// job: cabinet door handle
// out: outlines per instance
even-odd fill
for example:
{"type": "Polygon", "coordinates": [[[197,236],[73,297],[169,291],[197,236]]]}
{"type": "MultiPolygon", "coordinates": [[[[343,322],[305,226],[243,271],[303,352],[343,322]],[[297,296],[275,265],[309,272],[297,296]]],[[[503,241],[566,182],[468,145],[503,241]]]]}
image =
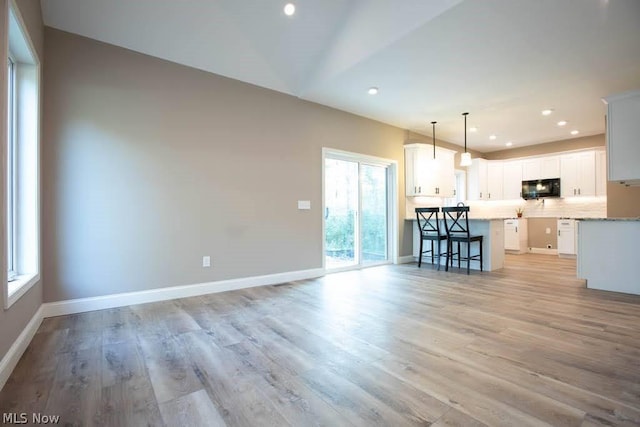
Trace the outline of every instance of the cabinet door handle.
{"type": "Polygon", "coordinates": [[[421,193],[421,186],[418,187],[418,192],[421,193]]]}
{"type": "Polygon", "coordinates": [[[491,198],[491,194],[489,192],[488,194],[488,198],[490,199],[491,198]]]}
{"type": "Polygon", "coordinates": [[[578,195],[582,194],[581,193],[581,189],[579,187],[578,191],[578,195]]]}
{"type": "Polygon", "coordinates": [[[515,230],[516,234],[518,232],[518,228],[516,225],[515,230]]]}
{"type": "Polygon", "coordinates": [[[558,235],[560,238],[560,230],[558,230],[558,235]]]}
{"type": "Polygon", "coordinates": [[[456,189],[453,190],[453,194],[455,197],[456,193],[456,189]]]}
{"type": "Polygon", "coordinates": [[[574,187],[573,192],[573,194],[576,195],[576,190],[574,187]]]}
{"type": "Polygon", "coordinates": [[[482,198],[482,194],[484,193],[480,192],[480,198],[482,198]]]}

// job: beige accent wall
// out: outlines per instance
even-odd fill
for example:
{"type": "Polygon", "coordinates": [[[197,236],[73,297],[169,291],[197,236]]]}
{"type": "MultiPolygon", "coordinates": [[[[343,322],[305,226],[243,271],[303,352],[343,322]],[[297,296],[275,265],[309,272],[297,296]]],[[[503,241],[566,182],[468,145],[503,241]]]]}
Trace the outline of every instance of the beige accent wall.
{"type": "MultiPolygon", "coordinates": [[[[604,134],[597,135],[552,142],[548,143],[488,153],[483,156],[489,160],[498,160],[548,154],[565,151],[577,150],[604,146],[606,138],[604,134]]],[[[607,186],[607,217],[617,218],[636,217],[640,217],[640,187],[626,187],[617,183],[609,182],[607,186]]]]}
{"type": "MultiPolygon", "coordinates": [[[[4,310],[4,288],[0,294],[0,351],[0,359],[2,359],[36,312],[42,303],[42,283],[40,282],[35,285],[12,306],[8,310],[4,310]]],[[[3,62],[0,68],[0,91],[2,102],[0,102],[0,135],[3,153],[6,149],[7,123],[6,99],[7,95],[7,49],[8,0],[0,0],[0,41],[0,54],[3,62]]],[[[36,0],[20,0],[15,2],[19,10],[40,61],[42,62],[44,48],[43,41],[43,26],[40,8],[40,2],[36,0]]],[[[6,242],[6,193],[5,194],[6,158],[3,154],[0,164],[0,215],[2,219],[1,232],[2,242],[6,242]]],[[[2,272],[0,276],[1,283],[6,283],[6,243],[0,244],[0,256],[2,260],[2,272]]]]}
{"type": "MultiPolygon", "coordinates": [[[[46,27],[43,166],[43,193],[45,301],[55,301],[316,268],[322,267],[322,147],[327,147],[391,159],[398,161],[399,212],[404,212],[404,130],[258,87],[46,27]],[[297,200],[311,200],[311,211],[297,210],[297,200]],[[213,268],[202,268],[202,255],[211,255],[213,268]]],[[[411,230],[399,214],[400,255],[411,255],[411,230]]]]}
{"type": "Polygon", "coordinates": [[[528,218],[528,247],[535,248],[542,248],[546,249],[548,244],[550,244],[552,249],[557,249],[557,218],[528,218]],[[549,234],[545,233],[547,228],[549,228],[550,232],[549,234]]]}
{"type": "Polygon", "coordinates": [[[625,187],[625,186],[615,182],[608,182],[607,187],[607,216],[613,218],[627,218],[640,217],[640,187],[625,187]]]}

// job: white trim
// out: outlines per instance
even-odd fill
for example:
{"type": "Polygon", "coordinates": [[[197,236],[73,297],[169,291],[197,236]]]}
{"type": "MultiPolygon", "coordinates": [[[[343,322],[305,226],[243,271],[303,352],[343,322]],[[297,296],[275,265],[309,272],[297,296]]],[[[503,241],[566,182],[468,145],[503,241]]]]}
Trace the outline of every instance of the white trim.
{"type": "Polygon", "coordinates": [[[40,278],[40,274],[33,274],[31,275],[19,276],[13,281],[8,283],[7,287],[18,287],[13,293],[9,294],[5,301],[5,309],[9,308],[34,286],[35,284],[39,282],[40,278]]]}
{"type": "Polygon", "coordinates": [[[132,292],[46,303],[42,304],[43,317],[50,317],[125,306],[203,295],[207,294],[282,283],[319,277],[325,274],[324,268],[312,269],[226,280],[188,285],[152,289],[143,291],[132,292]]]}
{"type": "Polygon", "coordinates": [[[25,351],[36,333],[43,319],[43,306],[40,306],[29,322],[14,342],[0,362],[0,390],[2,389],[25,351]]]}
{"type": "Polygon", "coordinates": [[[413,255],[410,255],[406,256],[402,256],[398,257],[397,262],[394,264],[403,264],[416,262],[416,257],[413,256],[413,255]]]}
{"type": "Polygon", "coordinates": [[[538,254],[557,255],[558,253],[557,249],[537,248],[528,248],[528,252],[531,253],[538,254]]]}

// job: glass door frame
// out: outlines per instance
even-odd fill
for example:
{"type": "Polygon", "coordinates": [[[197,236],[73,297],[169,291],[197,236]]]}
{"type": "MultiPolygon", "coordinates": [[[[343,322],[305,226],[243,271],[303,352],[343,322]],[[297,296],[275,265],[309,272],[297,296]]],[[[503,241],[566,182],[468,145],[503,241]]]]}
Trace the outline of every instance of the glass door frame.
{"type": "Polygon", "coordinates": [[[322,216],[322,266],[325,271],[335,272],[352,270],[393,263],[398,264],[399,235],[398,230],[398,187],[397,180],[398,162],[395,160],[323,147],[322,152],[322,216]],[[354,162],[358,163],[358,198],[357,227],[358,233],[356,237],[357,243],[357,263],[350,266],[327,269],[326,263],[325,218],[324,213],[326,208],[325,191],[325,169],[326,159],[333,159],[354,162]],[[362,164],[385,167],[387,168],[387,241],[387,261],[362,263],[361,233],[362,204],[361,191],[362,184],[360,176],[362,164]]]}

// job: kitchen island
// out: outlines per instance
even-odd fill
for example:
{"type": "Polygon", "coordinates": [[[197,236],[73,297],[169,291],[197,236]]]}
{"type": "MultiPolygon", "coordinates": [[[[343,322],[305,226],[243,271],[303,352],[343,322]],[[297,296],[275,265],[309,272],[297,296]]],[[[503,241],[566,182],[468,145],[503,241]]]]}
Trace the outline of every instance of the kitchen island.
{"type": "MultiPolygon", "coordinates": [[[[483,266],[483,271],[493,271],[503,268],[504,262],[504,218],[469,218],[469,227],[472,235],[483,235],[483,255],[484,259],[483,266]]],[[[416,224],[417,222],[416,218],[407,218],[406,221],[412,221],[413,237],[413,256],[417,262],[420,244],[420,233],[416,224]]],[[[480,270],[479,261],[471,261],[470,269],[480,270]]],[[[431,255],[423,255],[422,263],[431,263],[431,255]]],[[[442,253],[446,253],[446,242],[442,242],[442,253]]],[[[475,254],[477,250],[477,244],[473,244],[471,249],[475,254]]],[[[444,223],[441,219],[441,229],[443,235],[445,232],[444,223]]],[[[430,242],[425,242],[425,250],[430,248],[430,242]]],[[[445,266],[445,257],[443,256],[441,260],[441,265],[445,266]]],[[[465,254],[466,245],[463,245],[463,254],[465,254]]],[[[466,263],[462,263],[460,266],[466,268],[466,263]]],[[[457,263],[453,264],[457,267],[457,263]]]]}
{"type": "Polygon", "coordinates": [[[640,295],[640,276],[638,267],[640,258],[638,248],[640,244],[640,218],[611,218],[597,219],[582,219],[578,223],[577,277],[586,280],[587,288],[627,293],[640,295]]]}

